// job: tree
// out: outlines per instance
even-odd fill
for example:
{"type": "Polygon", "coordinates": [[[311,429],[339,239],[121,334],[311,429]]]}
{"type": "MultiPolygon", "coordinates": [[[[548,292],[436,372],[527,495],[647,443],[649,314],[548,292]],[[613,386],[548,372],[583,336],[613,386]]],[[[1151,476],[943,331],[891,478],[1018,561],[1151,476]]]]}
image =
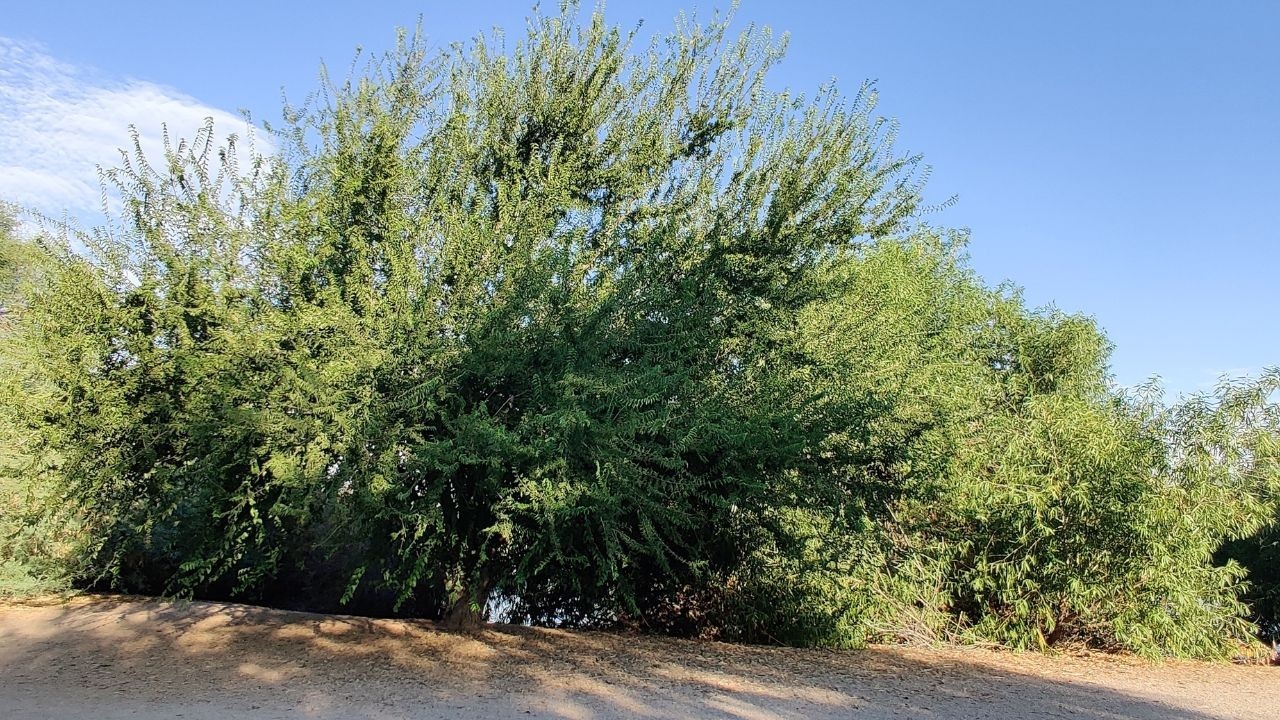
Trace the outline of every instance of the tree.
{"type": "Polygon", "coordinates": [[[64,399],[51,442],[69,448],[64,469],[72,496],[92,500],[100,570],[126,586],[248,591],[294,572],[328,577],[341,568],[344,600],[367,588],[390,592],[392,603],[471,622],[493,590],[518,594],[526,611],[541,617],[641,611],[638,600],[686,585],[736,554],[733,515],[760,506],[801,457],[805,428],[765,404],[777,389],[755,369],[773,355],[796,310],[822,289],[809,280],[825,256],[902,228],[918,203],[912,159],[892,155],[869,90],[847,105],[830,89],[812,103],[766,89],[764,75],[782,51],[765,30],[728,38],[726,21],[685,25],[641,55],[599,14],[578,28],[571,7],[559,17],[538,17],[510,56],[483,39],[430,57],[420,36],[410,35],[365,78],[328,86],[325,106],[287,112],[292,155],[247,179],[205,129],[192,145],[172,147],[158,169],[139,156],[110,175],[125,198],[127,230],[91,239],[96,264],[65,254],[68,275],[86,274],[47,296],[42,338],[64,399]]]}
{"type": "Polygon", "coordinates": [[[0,455],[0,596],[54,591],[65,587],[69,564],[74,563],[75,516],[57,508],[52,501],[34,435],[20,420],[19,404],[35,405],[52,389],[32,371],[32,355],[22,322],[28,316],[30,291],[44,281],[51,261],[44,246],[21,235],[18,219],[19,209],[0,202],[0,446],[4,451],[0,455]]]}

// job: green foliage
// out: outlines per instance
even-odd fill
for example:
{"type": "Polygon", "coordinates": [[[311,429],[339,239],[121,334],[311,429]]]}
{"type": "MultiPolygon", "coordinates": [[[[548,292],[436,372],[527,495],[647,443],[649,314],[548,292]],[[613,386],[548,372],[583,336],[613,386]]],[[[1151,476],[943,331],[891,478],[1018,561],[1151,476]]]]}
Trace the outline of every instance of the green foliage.
{"type": "Polygon", "coordinates": [[[1223,563],[1230,562],[1235,563],[1246,569],[1248,586],[1241,596],[1250,609],[1250,616],[1257,624],[1263,637],[1274,643],[1280,642],[1280,533],[1279,524],[1274,522],[1271,526],[1248,537],[1228,542],[1217,552],[1216,559],[1223,563]]]}
{"type": "Polygon", "coordinates": [[[1151,653],[1222,656],[1247,639],[1238,568],[1209,562],[1220,541],[1254,531],[1276,515],[1275,410],[1264,401],[1272,377],[1165,410],[1108,388],[1106,340],[1088,318],[1027,309],[1015,292],[985,287],[965,263],[962,238],[921,222],[918,159],[894,153],[894,126],[876,115],[871,87],[846,100],[830,87],[810,99],[769,89],[765,77],[783,50],[766,29],[727,36],[727,21],[681,25],[643,51],[597,12],[582,25],[575,5],[535,19],[509,52],[497,36],[431,53],[416,33],[358,77],[326,83],[308,107],[286,108],[277,158],[217,145],[210,126],[150,163],[139,149],[106,176],[122,206],[113,226],[46,243],[6,353],[6,380],[28,388],[4,408],[13,438],[23,438],[25,507],[72,522],[62,545],[80,584],[250,599],[286,605],[475,620],[491,598],[504,598],[513,617],[555,624],[627,624],[660,631],[782,643],[847,646],[884,639],[959,638],[1042,648],[1067,639],[1151,653]]]}
{"type": "Polygon", "coordinates": [[[1181,419],[1184,424],[1194,427],[1201,442],[1184,450],[1185,464],[1217,486],[1226,488],[1227,502],[1212,498],[1194,498],[1198,502],[1212,502],[1221,509],[1219,523],[1233,528],[1233,533],[1217,554],[1217,560],[1228,567],[1238,564],[1247,570],[1248,585],[1242,595],[1250,607],[1252,617],[1273,642],[1280,640],[1280,513],[1273,509],[1269,524],[1258,523],[1259,511],[1253,504],[1260,501],[1276,506],[1274,485],[1268,494],[1258,492],[1252,487],[1268,476],[1274,477],[1280,465],[1280,405],[1264,403],[1268,394],[1274,398],[1280,383],[1280,368],[1271,368],[1257,384],[1237,382],[1224,384],[1217,390],[1222,402],[1231,410],[1226,414],[1209,412],[1203,400],[1188,406],[1181,419]]]}
{"type": "Polygon", "coordinates": [[[29,366],[30,351],[21,321],[28,309],[26,303],[32,288],[42,282],[49,260],[46,250],[35,242],[18,237],[17,210],[0,204],[0,399],[0,514],[0,596],[26,596],[62,590],[67,586],[74,561],[77,532],[74,516],[67,515],[53,500],[33,434],[18,421],[18,404],[36,401],[51,389],[35,380],[29,366]]]}

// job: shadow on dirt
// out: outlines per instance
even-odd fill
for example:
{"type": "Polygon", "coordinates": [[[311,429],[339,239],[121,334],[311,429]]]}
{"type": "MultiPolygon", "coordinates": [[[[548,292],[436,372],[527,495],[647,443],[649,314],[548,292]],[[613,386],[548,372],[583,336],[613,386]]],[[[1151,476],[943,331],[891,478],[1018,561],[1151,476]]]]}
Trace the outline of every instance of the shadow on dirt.
{"type": "MultiPolygon", "coordinates": [[[[1018,718],[1032,717],[1192,719],[1237,716],[1233,713],[1204,714],[1110,689],[1071,674],[1083,664],[1038,664],[1063,670],[1051,679],[1019,671],[1003,655],[947,649],[936,651],[878,648],[857,653],[742,646],[495,625],[473,633],[442,633],[429,623],[296,613],[223,603],[192,603],[101,597],[64,604],[0,607],[0,707],[9,707],[17,718],[86,715],[97,717],[212,717],[423,718],[432,717],[529,718],[701,717],[745,720],[810,717],[1018,718]]],[[[1124,666],[1112,671],[1138,673],[1143,666],[1124,666]]]]}

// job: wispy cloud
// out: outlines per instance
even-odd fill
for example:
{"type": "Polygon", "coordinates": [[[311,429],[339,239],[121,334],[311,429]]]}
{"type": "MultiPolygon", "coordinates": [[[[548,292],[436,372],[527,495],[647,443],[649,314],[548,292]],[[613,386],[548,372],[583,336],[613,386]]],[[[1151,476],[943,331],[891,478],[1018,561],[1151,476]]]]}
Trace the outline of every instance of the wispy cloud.
{"type": "Polygon", "coordinates": [[[246,134],[246,122],[238,115],[206,105],[184,93],[143,80],[106,77],[95,69],[64,63],[50,56],[41,45],[0,37],[0,200],[20,203],[51,215],[90,215],[99,207],[101,194],[96,166],[112,167],[120,163],[120,148],[132,146],[128,126],[135,126],[147,156],[158,160],[165,125],[173,138],[192,137],[210,116],[218,136],[246,134]]]}

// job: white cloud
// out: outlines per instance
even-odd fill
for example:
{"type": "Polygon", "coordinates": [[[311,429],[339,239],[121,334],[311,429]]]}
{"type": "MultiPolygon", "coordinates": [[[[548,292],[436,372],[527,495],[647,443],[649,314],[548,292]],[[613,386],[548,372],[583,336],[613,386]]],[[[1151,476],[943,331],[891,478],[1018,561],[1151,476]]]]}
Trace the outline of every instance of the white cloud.
{"type": "MultiPolygon", "coordinates": [[[[216,136],[246,135],[248,126],[241,116],[205,105],[189,95],[144,80],[108,78],[91,68],[70,65],[53,58],[38,44],[22,42],[0,36],[0,200],[16,202],[56,216],[65,212],[82,217],[93,214],[100,206],[101,191],[96,166],[111,167],[120,164],[120,147],[132,147],[128,127],[136,126],[145,154],[154,161],[161,158],[162,133],[166,125],[173,139],[190,138],[212,117],[216,136]]],[[[269,150],[269,144],[260,136],[255,140],[259,150],[269,150]]]]}

